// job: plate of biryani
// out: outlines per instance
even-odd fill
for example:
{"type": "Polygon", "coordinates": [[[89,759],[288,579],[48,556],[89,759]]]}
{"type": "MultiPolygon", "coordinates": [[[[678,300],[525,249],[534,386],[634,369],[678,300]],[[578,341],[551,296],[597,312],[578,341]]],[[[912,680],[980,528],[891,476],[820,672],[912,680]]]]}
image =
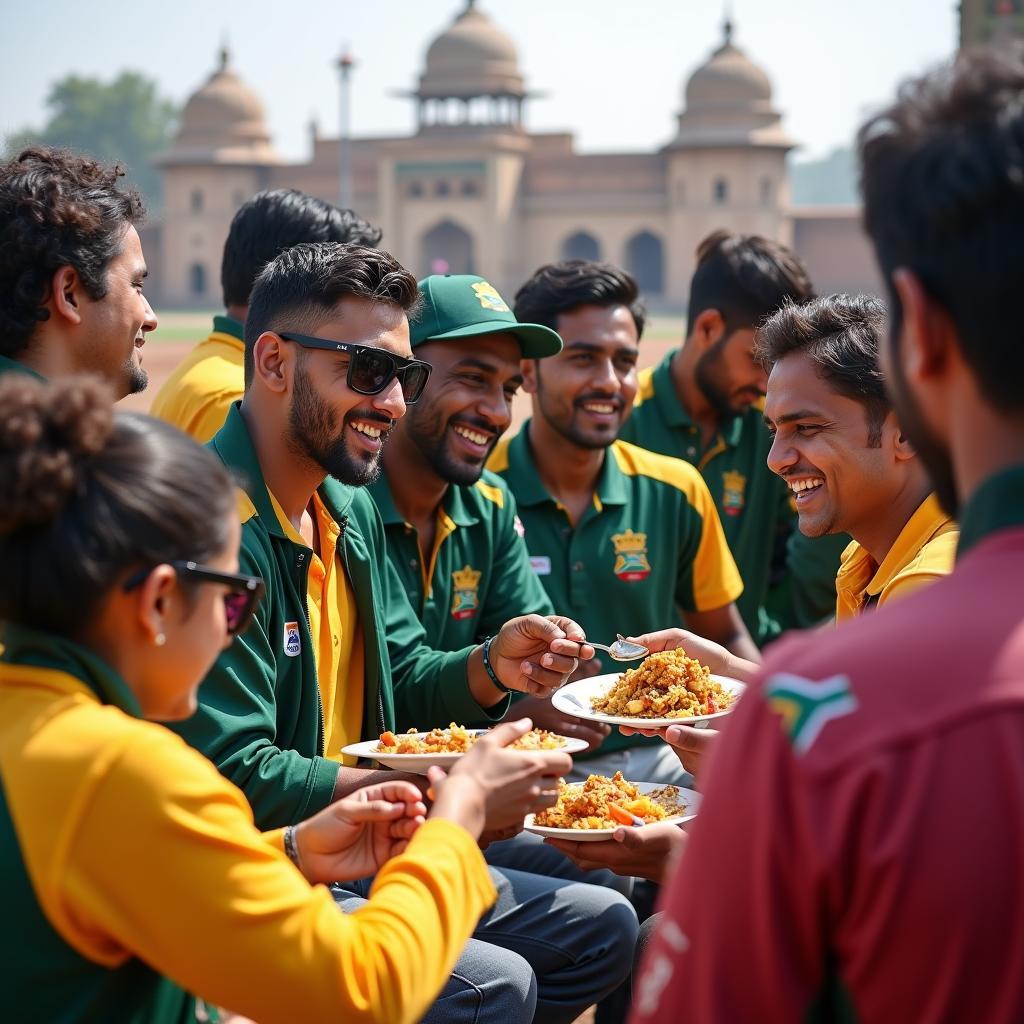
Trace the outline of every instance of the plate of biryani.
{"type": "Polygon", "coordinates": [[[707,667],[685,654],[682,648],[651,654],[638,666],[621,673],[607,674],[567,684],[554,693],[552,704],[557,709],[572,716],[614,725],[625,725],[640,728],[662,728],[674,724],[702,724],[729,713],[745,688],[741,681],[710,673],[707,667]]]}
{"type": "Polygon", "coordinates": [[[696,817],[701,795],[691,790],[670,785],[626,781],[620,771],[612,777],[592,775],[583,783],[560,783],[558,800],[552,807],[527,817],[524,826],[526,830],[544,837],[588,842],[610,840],[616,828],[623,826],[641,827],[651,823],[681,824],[696,817]]]}
{"type": "MultiPolygon", "coordinates": [[[[422,775],[432,766],[448,767],[469,750],[479,737],[486,734],[489,730],[468,728],[452,723],[446,728],[436,728],[426,732],[411,729],[406,733],[384,732],[379,739],[347,745],[341,749],[343,754],[363,759],[375,760],[388,767],[422,775]]],[[[572,754],[586,749],[587,741],[563,736],[541,729],[533,729],[511,745],[514,750],[559,750],[572,754]]]]}

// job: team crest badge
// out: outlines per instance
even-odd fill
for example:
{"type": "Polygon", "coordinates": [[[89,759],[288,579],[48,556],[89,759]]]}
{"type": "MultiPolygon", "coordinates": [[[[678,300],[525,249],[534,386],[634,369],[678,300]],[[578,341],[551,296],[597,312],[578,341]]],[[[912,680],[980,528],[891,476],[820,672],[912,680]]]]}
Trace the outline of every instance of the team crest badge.
{"type": "Polygon", "coordinates": [[[299,622],[293,622],[284,623],[283,638],[283,645],[284,653],[290,657],[295,657],[299,655],[301,648],[301,643],[299,627],[299,622]]]}
{"type": "Polygon", "coordinates": [[[463,620],[471,617],[476,614],[479,606],[479,599],[478,590],[482,573],[466,564],[462,569],[452,573],[454,588],[451,610],[451,617],[457,620],[463,620]]]}
{"type": "Polygon", "coordinates": [[[472,283],[472,287],[481,306],[485,309],[502,313],[511,312],[508,306],[494,287],[487,282],[472,283]]]}
{"type": "Polygon", "coordinates": [[[620,579],[627,582],[636,582],[644,579],[651,573],[651,567],[647,557],[647,535],[627,529],[625,532],[611,536],[615,552],[614,574],[620,579]]]}
{"type": "Polygon", "coordinates": [[[724,486],[722,504],[725,515],[736,516],[741,513],[745,505],[745,494],[746,476],[734,471],[723,472],[723,482],[724,486]]]}
{"type": "Polygon", "coordinates": [[[819,681],[784,673],[780,673],[771,677],[765,684],[764,695],[769,707],[781,717],[783,730],[787,733],[797,754],[804,754],[810,749],[824,728],[829,722],[853,713],[859,705],[852,692],[849,676],[838,675],[819,681]]]}

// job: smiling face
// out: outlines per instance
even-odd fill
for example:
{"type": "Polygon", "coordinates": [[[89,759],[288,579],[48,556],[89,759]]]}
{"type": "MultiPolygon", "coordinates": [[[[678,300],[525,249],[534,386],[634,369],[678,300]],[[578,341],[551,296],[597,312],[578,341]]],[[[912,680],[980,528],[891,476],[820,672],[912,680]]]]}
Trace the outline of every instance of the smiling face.
{"type": "Polygon", "coordinates": [[[433,371],[423,395],[409,410],[400,428],[405,438],[418,450],[437,476],[448,483],[467,487],[477,481],[495,444],[511,423],[511,403],[523,380],[520,364],[520,344],[513,334],[503,333],[456,340],[428,342],[417,347],[416,356],[433,365],[433,371]]]}
{"type": "Polygon", "coordinates": [[[113,385],[118,398],[144,390],[149,379],[142,366],[141,350],[147,333],[157,327],[157,318],[142,291],[147,270],[139,236],[134,226],[129,225],[123,236],[119,253],[111,259],[106,271],[106,295],[96,300],[86,298],[81,307],[83,335],[77,346],[81,371],[98,373],[113,385]]]}
{"type": "Polygon", "coordinates": [[[786,480],[795,498],[801,532],[810,538],[845,531],[856,537],[862,525],[885,515],[905,480],[910,455],[892,413],[888,413],[879,430],[872,431],[864,404],[838,393],[817,371],[807,355],[798,351],[778,360],[770,373],[764,419],[774,436],[767,462],[771,470],[786,480]]]}
{"type": "MultiPolygon", "coordinates": [[[[296,342],[282,342],[297,347],[285,443],[293,453],[313,463],[343,483],[360,487],[373,481],[380,472],[380,455],[390,429],[406,410],[398,377],[393,378],[377,396],[355,393],[346,383],[351,354],[300,348],[296,342]]],[[[402,308],[349,295],[338,302],[337,315],[311,332],[322,339],[382,348],[401,358],[410,358],[408,321],[402,308]]]]}
{"type": "Polygon", "coordinates": [[[565,346],[557,355],[524,363],[526,389],[532,393],[535,416],[560,435],[580,448],[599,449],[609,446],[616,438],[631,410],[637,387],[638,334],[630,309],[623,305],[604,307],[586,305],[559,315],[556,328],[565,346]]]}

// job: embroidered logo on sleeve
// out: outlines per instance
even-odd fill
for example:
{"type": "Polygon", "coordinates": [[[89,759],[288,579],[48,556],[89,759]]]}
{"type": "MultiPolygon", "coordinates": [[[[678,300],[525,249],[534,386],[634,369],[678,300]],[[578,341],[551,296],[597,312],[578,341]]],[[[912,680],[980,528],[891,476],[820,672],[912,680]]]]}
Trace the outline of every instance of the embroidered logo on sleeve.
{"type": "Polygon", "coordinates": [[[850,714],[858,708],[858,702],[852,693],[849,676],[838,675],[819,681],[780,672],[772,676],[765,684],[764,695],[769,707],[781,717],[783,727],[797,753],[804,754],[810,749],[826,725],[830,722],[850,714]]]}
{"type": "Polygon", "coordinates": [[[283,630],[283,645],[284,653],[290,657],[295,657],[299,655],[301,648],[301,644],[299,626],[298,622],[285,622],[283,630]]]}

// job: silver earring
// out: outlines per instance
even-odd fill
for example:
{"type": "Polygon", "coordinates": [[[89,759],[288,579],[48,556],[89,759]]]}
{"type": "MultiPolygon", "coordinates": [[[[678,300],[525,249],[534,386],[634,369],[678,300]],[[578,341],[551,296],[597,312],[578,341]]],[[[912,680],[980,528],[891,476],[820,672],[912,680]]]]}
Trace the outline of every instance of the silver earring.
{"type": "Polygon", "coordinates": [[[157,646],[163,646],[166,642],[166,636],[162,632],[157,634],[154,638],[154,644],[157,646]]]}

